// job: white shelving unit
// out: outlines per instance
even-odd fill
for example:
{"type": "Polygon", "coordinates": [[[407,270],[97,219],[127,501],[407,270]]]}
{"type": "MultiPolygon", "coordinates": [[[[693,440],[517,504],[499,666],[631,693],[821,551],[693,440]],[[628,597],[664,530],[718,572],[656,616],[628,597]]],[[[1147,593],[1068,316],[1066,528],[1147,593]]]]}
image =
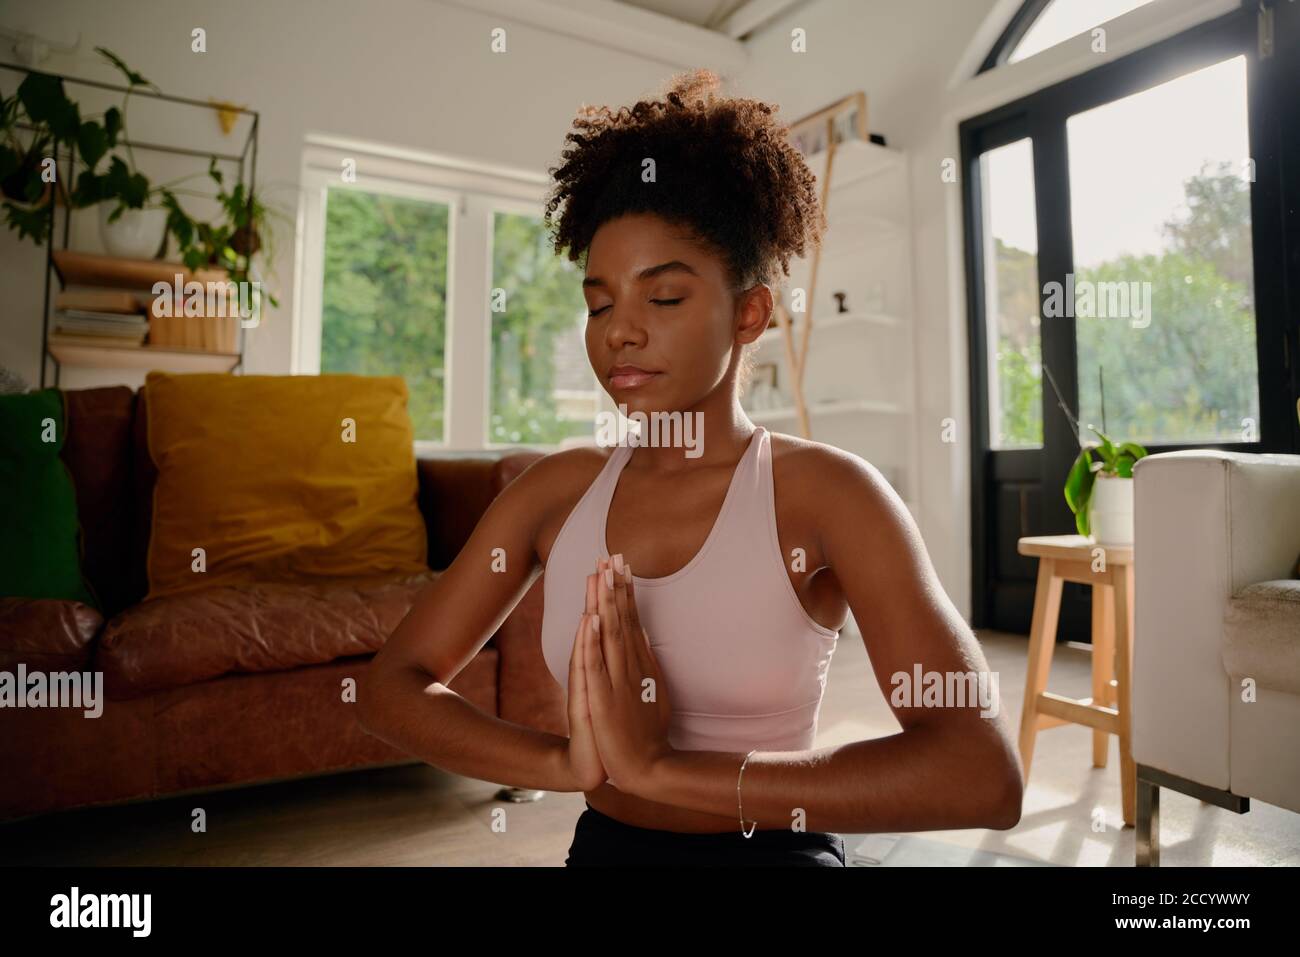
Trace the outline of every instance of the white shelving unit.
{"type": "MultiPolygon", "coordinates": [[[[814,439],[852,452],[879,468],[916,516],[919,482],[918,409],[910,252],[911,234],[908,171],[905,153],[864,141],[850,139],[836,145],[816,293],[803,385],[814,439]],[[835,293],[844,293],[844,312],[839,311],[835,293]]],[[[782,330],[774,324],[760,339],[757,363],[776,363],[778,396],[775,408],[752,408],[752,391],[744,399],[752,421],[798,435],[798,423],[782,330]]],[[[783,285],[783,301],[789,306],[793,288],[809,289],[811,256],[791,263],[791,276],[783,285]]],[[[808,157],[809,166],[819,179],[826,174],[825,152],[808,157]]],[[[805,317],[794,313],[792,333],[796,350],[801,340],[805,317]]]]}

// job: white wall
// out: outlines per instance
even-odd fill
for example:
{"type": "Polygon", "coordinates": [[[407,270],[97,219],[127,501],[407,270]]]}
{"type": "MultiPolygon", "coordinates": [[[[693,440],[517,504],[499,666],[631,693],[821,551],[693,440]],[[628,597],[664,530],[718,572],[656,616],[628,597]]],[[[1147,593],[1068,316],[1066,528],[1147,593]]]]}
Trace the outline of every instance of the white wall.
{"type": "MultiPolygon", "coordinates": [[[[491,54],[487,32],[503,18],[432,0],[302,0],[203,2],[192,0],[135,0],[129,6],[85,0],[49,0],[41,4],[0,6],[0,25],[70,42],[79,31],[84,54],[50,59],[45,69],[90,78],[117,80],[89,49],[105,45],[168,92],[203,99],[212,96],[256,107],[262,117],[259,181],[268,185],[271,198],[294,207],[305,135],[325,133],[543,170],[555,160],[575,110],[581,102],[624,103],[657,88],[675,67],[614,49],[518,23],[508,23],[508,54],[491,54]],[[190,52],[192,28],[206,28],[208,53],[190,52]]],[[[948,119],[948,77],[996,0],[816,0],[775,21],[749,42],[750,64],[729,78],[730,92],[778,101],[783,119],[793,119],[856,89],[868,92],[870,127],[911,156],[916,339],[919,351],[921,452],[920,521],[928,548],[948,595],[969,616],[970,582],[966,348],[961,268],[959,185],[940,182],[940,161],[957,155],[956,124],[948,119]],[[791,54],[788,31],[797,24],[808,32],[808,53],[791,54]],[[940,422],[951,416],[962,430],[955,445],[940,442],[940,422]]],[[[37,383],[44,252],[0,232],[0,361],[37,383]]],[[[283,236],[274,285],[282,305],[249,334],[246,372],[283,374],[292,368],[293,236],[283,236]]],[[[64,387],[96,385],[106,377],[82,370],[64,370],[64,387]]],[[[142,108],[137,123],[157,122],[142,108]]],[[[173,128],[156,135],[192,132],[173,128]]]]}
{"type": "MultiPolygon", "coordinates": [[[[319,132],[542,170],[557,159],[570,122],[581,102],[622,102],[655,90],[673,70],[672,66],[521,24],[507,24],[507,54],[489,52],[489,31],[503,20],[432,0],[224,0],[136,0],[108,3],[97,0],[43,0],[41,4],[0,2],[0,26],[67,43],[81,36],[81,55],[53,57],[41,68],[73,76],[119,83],[120,77],[91,51],[104,45],[168,93],[206,100],[209,96],[246,105],[262,113],[258,179],[294,216],[305,135],[319,132]],[[207,53],[191,53],[191,31],[197,26],[207,30],[207,53]]],[[[45,252],[28,241],[20,244],[7,229],[0,234],[0,362],[22,374],[33,387],[38,383],[45,252]]],[[[273,285],[281,305],[249,333],[245,371],[254,374],[286,373],[290,370],[294,237],[283,235],[273,285]]],[[[146,101],[135,100],[128,118],[134,136],[144,140],[148,123],[173,127],[156,131],[172,140],[198,135],[191,125],[216,126],[211,114],[170,112],[162,122],[146,101]]],[[[71,389],[125,379],[135,386],[144,378],[65,369],[60,384],[71,389]]],[[[0,88],[11,93],[19,76],[0,70],[0,88]]],[[[78,232],[95,242],[93,227],[78,232]]]]}
{"type": "Polygon", "coordinates": [[[885,135],[889,145],[908,152],[911,166],[915,343],[918,351],[920,472],[919,523],[931,558],[951,600],[968,619],[971,607],[971,583],[967,341],[961,261],[960,184],[941,181],[942,159],[958,156],[957,125],[944,116],[950,108],[948,82],[955,65],[994,6],[994,0],[818,0],[781,18],[749,41],[751,63],[735,80],[745,94],[781,103],[781,116],[789,122],[857,89],[867,92],[869,130],[885,135]],[[807,53],[790,52],[790,30],[801,26],[807,33],[807,53]],[[957,442],[943,443],[941,422],[950,417],[958,423],[957,442]]]}

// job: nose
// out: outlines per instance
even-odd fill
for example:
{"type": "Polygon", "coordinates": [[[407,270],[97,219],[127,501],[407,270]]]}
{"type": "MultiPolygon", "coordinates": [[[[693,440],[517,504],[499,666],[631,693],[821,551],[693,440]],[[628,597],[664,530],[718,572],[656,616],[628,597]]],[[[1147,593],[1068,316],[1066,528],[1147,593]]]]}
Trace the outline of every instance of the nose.
{"type": "Polygon", "coordinates": [[[605,340],[608,348],[616,350],[627,344],[639,345],[644,343],[646,337],[645,324],[635,305],[630,303],[612,306],[606,314],[605,340]]]}

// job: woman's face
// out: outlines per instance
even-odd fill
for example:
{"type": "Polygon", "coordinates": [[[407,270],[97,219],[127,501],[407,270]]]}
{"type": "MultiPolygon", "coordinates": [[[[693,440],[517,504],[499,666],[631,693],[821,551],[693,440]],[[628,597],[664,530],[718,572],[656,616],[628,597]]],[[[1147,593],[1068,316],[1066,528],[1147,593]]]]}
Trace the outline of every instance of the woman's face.
{"type": "Polygon", "coordinates": [[[616,404],[625,404],[628,412],[683,411],[692,408],[722,383],[734,380],[734,343],[749,341],[764,330],[770,310],[762,316],[762,296],[747,294],[738,299],[730,286],[723,258],[703,249],[680,228],[652,214],[628,214],[601,225],[588,249],[584,290],[589,315],[585,340],[592,367],[616,404]],[[650,374],[618,375],[620,366],[634,366],[650,374]]]}

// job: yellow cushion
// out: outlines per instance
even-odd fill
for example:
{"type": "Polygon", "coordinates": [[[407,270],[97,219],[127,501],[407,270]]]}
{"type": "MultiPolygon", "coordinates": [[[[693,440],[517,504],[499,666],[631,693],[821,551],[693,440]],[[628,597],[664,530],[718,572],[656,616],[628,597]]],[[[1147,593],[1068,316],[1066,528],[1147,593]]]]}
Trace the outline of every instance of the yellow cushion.
{"type": "Polygon", "coordinates": [[[220,585],[268,581],[296,583],[339,577],[378,577],[427,569],[427,532],[418,505],[412,426],[407,411],[407,389],[403,378],[353,375],[286,376],[152,373],[146,376],[148,444],[157,471],[148,559],[149,599],[220,585]],[[205,549],[206,572],[195,571],[197,548],[205,549]],[[354,421],[350,442],[345,418],[354,421]]]}

